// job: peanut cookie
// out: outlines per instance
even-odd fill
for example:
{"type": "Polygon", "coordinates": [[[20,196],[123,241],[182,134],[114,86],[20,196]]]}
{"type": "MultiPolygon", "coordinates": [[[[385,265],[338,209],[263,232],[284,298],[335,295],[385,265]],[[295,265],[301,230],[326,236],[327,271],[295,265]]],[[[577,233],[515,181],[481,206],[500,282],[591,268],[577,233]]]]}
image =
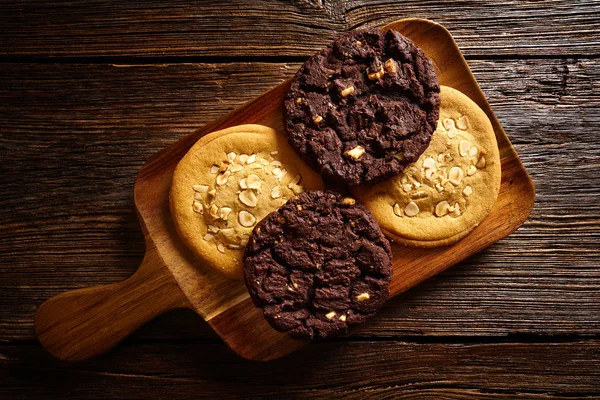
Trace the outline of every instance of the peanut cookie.
{"type": "Polygon", "coordinates": [[[242,125],[211,133],[201,138],[180,161],[174,172],[170,196],[170,206],[175,225],[180,237],[200,261],[230,278],[243,279],[242,255],[249,236],[255,225],[268,214],[284,204],[289,199],[306,190],[323,188],[322,179],[300,159],[286,141],[285,136],[268,127],[257,125],[242,125]]]}
{"type": "Polygon", "coordinates": [[[493,128],[486,114],[469,97],[454,89],[442,85],[440,94],[441,98],[440,119],[429,146],[417,161],[407,166],[403,173],[383,183],[352,188],[353,195],[369,208],[387,236],[396,242],[419,247],[432,247],[452,244],[464,237],[486,217],[493,207],[499,192],[501,177],[500,157],[493,128]]]}

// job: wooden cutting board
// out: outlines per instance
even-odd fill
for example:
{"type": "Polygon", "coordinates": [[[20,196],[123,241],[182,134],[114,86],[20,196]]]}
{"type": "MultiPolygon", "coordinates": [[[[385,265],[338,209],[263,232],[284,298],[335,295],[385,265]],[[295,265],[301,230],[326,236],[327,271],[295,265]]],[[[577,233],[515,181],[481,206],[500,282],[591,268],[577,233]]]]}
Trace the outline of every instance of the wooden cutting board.
{"type": "MultiPolygon", "coordinates": [[[[253,306],[243,282],[229,280],[198,264],[177,236],[170,213],[168,198],[172,175],[177,163],[198,139],[209,132],[235,125],[253,123],[266,125],[282,131],[282,102],[291,81],[287,81],[222,117],[187,136],[150,158],[140,170],[134,189],[135,202],[146,243],[146,254],[138,271],[127,280],[115,284],[67,292],[50,299],[41,305],[36,314],[35,327],[39,340],[48,351],[60,359],[75,361],[90,358],[113,347],[139,326],[160,314],[172,309],[186,307],[199,313],[235,352],[246,358],[257,360],[270,360],[284,355],[306,344],[273,330],[262,317],[262,312],[253,306]]],[[[468,236],[453,246],[431,249],[408,248],[394,245],[394,274],[390,289],[390,297],[399,294],[512,233],[526,220],[533,206],[535,191],[533,184],[449,32],[434,22],[418,19],[403,19],[384,26],[400,31],[420,46],[433,61],[441,84],[455,88],[468,95],[487,113],[495,130],[502,163],[502,182],[499,197],[490,215],[468,236]]]]}

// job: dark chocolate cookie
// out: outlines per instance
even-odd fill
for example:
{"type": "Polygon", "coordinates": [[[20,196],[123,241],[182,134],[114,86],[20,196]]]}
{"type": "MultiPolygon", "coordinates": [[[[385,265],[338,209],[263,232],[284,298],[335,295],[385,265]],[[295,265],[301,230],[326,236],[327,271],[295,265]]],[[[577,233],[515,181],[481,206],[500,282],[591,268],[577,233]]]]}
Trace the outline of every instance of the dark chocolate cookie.
{"type": "Polygon", "coordinates": [[[346,333],[349,324],[362,322],[374,315],[388,297],[389,291],[388,287],[392,274],[392,256],[390,246],[369,211],[353,199],[328,191],[313,191],[303,193],[263,219],[254,229],[245,252],[244,261],[245,282],[255,305],[263,309],[265,319],[277,330],[287,332],[293,337],[304,339],[319,339],[346,333]]]}
{"type": "Polygon", "coordinates": [[[284,104],[284,126],[294,148],[326,178],[354,185],[379,182],[401,172],[405,166],[415,161],[427,147],[439,117],[439,84],[432,63],[414,43],[396,31],[372,29],[352,32],[341,37],[308,60],[295,75],[284,104]]]}

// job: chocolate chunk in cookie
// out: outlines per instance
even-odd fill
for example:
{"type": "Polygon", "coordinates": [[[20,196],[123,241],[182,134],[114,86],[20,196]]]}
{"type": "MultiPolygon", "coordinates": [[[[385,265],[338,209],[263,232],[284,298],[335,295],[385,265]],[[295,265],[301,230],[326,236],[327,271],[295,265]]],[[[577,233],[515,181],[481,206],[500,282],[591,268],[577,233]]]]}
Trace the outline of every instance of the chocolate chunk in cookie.
{"type": "Polygon", "coordinates": [[[341,37],[308,60],[297,73],[286,96],[284,107],[284,126],[294,148],[326,178],[352,185],[378,182],[400,173],[405,166],[415,161],[427,147],[439,117],[439,84],[432,63],[414,43],[396,31],[372,29],[352,32],[341,37]]]}
{"type": "Polygon", "coordinates": [[[388,287],[392,274],[392,256],[390,246],[368,210],[353,199],[330,191],[314,191],[303,193],[263,219],[255,228],[250,238],[244,257],[244,269],[245,281],[254,304],[263,309],[265,319],[277,330],[288,332],[292,337],[304,339],[320,339],[345,333],[349,325],[362,322],[374,315],[388,297],[389,291],[388,287]]]}

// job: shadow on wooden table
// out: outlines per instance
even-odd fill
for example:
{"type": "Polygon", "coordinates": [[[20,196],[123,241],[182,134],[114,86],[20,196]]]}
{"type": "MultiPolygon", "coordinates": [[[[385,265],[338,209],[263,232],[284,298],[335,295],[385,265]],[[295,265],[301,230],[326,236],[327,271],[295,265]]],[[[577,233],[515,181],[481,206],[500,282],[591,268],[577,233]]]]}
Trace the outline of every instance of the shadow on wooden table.
{"type": "MultiPolygon", "coordinates": [[[[279,395],[278,389],[285,386],[287,393],[305,394],[318,387],[320,396],[335,393],[338,386],[350,391],[374,383],[361,370],[403,364],[420,351],[405,340],[411,335],[420,335],[418,326],[403,332],[390,331],[389,339],[370,332],[370,324],[382,325],[416,295],[435,290],[436,282],[443,281],[446,272],[430,281],[435,284],[421,285],[419,291],[411,290],[387,302],[385,308],[369,322],[353,330],[348,337],[308,345],[280,359],[268,362],[247,361],[231,351],[205,321],[191,310],[183,309],[170,312],[148,323],[118,346],[95,359],[77,363],[63,362],[51,356],[37,343],[11,347],[5,356],[18,361],[11,364],[7,383],[15,387],[29,386],[42,397],[58,397],[86,395],[107,398],[136,394],[145,396],[150,389],[154,393],[176,393],[183,396],[230,396],[279,395]],[[403,349],[411,346],[411,357],[406,356],[403,349]],[[93,393],[94,388],[103,388],[101,393],[93,393]],[[363,361],[356,365],[357,353],[363,361]]],[[[393,380],[405,380],[402,374],[395,374],[393,380]]],[[[454,269],[466,268],[463,263],[454,269]]]]}

